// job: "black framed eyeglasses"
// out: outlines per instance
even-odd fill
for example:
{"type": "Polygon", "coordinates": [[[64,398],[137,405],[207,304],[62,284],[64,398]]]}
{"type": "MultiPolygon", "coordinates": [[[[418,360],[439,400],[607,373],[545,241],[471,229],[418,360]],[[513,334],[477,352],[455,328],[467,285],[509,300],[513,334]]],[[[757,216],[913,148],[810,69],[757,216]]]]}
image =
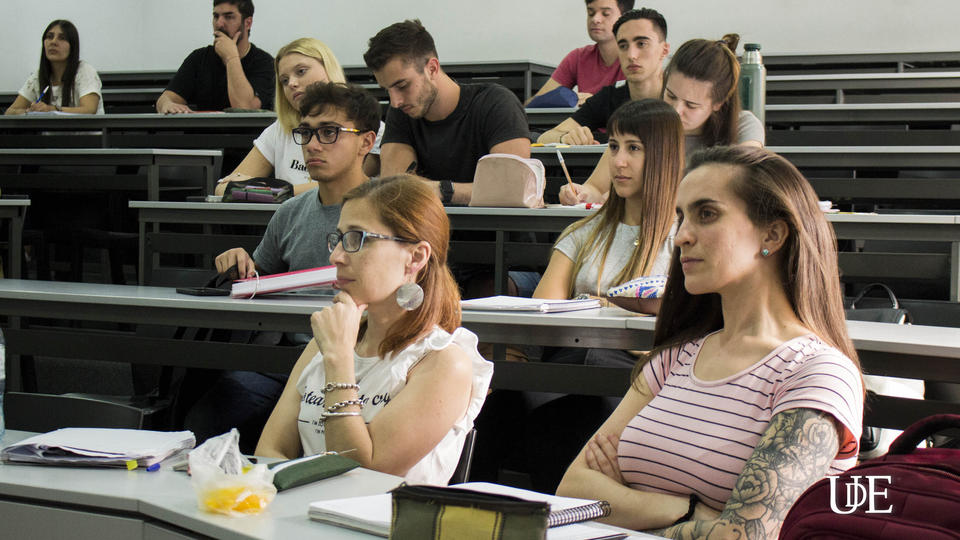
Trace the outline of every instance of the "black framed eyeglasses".
{"type": "Polygon", "coordinates": [[[361,130],[353,128],[347,128],[339,126],[322,126],[317,128],[313,128],[308,126],[300,126],[292,129],[292,136],[295,143],[299,145],[307,145],[315,135],[321,144],[332,144],[337,141],[341,132],[346,132],[360,134],[361,130]]]}
{"type": "Polygon", "coordinates": [[[369,238],[389,240],[406,243],[416,243],[419,241],[404,238],[386,235],[359,230],[350,230],[345,232],[332,232],[327,235],[327,244],[328,250],[332,253],[338,244],[341,244],[345,252],[352,253],[359,251],[363,246],[365,240],[369,238]]]}

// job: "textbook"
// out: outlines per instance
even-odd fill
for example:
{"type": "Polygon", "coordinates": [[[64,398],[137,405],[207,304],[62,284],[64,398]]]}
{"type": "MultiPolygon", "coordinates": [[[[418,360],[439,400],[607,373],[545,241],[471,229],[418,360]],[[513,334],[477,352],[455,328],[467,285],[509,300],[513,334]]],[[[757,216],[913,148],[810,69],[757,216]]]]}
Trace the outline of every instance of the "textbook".
{"type": "Polygon", "coordinates": [[[335,266],[321,267],[277,274],[255,277],[234,281],[231,290],[231,298],[247,298],[259,295],[299,289],[328,287],[336,281],[337,270],[335,266]]]}
{"type": "Polygon", "coordinates": [[[599,299],[586,299],[554,300],[507,296],[502,295],[461,301],[461,308],[465,310],[496,311],[514,311],[550,313],[601,308],[599,299]]]}
{"type": "MultiPolygon", "coordinates": [[[[518,488],[483,482],[472,482],[450,486],[486,493],[512,496],[534,501],[548,502],[551,510],[548,519],[548,526],[552,528],[548,532],[547,539],[581,539],[609,537],[609,530],[574,524],[608,515],[611,508],[607,502],[555,496],[518,488]]],[[[389,492],[375,495],[314,502],[310,504],[308,514],[311,519],[384,537],[389,536],[392,513],[392,496],[389,492]]]]}
{"type": "Polygon", "coordinates": [[[97,428],[63,428],[51,432],[34,436],[4,448],[1,455],[3,461],[60,465],[113,466],[129,466],[130,461],[141,467],[149,467],[181,451],[194,448],[195,436],[191,431],[166,432],[144,430],[97,428]]]}

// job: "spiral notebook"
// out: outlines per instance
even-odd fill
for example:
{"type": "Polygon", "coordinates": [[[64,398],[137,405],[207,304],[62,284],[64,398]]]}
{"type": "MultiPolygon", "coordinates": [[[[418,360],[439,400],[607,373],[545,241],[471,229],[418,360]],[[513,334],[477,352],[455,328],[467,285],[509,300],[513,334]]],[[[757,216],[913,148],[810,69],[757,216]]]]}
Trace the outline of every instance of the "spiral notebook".
{"type": "MultiPolygon", "coordinates": [[[[391,515],[391,493],[386,493],[371,496],[312,502],[307,513],[311,519],[374,534],[385,537],[389,536],[391,515]]],[[[550,504],[551,511],[548,517],[548,526],[552,528],[571,525],[605,516],[610,513],[610,507],[608,502],[555,496],[518,488],[483,482],[472,482],[450,486],[459,488],[493,494],[508,495],[534,501],[543,501],[550,504]]],[[[594,535],[592,530],[565,527],[557,530],[558,534],[548,534],[548,538],[598,538],[606,535],[594,535]]]]}

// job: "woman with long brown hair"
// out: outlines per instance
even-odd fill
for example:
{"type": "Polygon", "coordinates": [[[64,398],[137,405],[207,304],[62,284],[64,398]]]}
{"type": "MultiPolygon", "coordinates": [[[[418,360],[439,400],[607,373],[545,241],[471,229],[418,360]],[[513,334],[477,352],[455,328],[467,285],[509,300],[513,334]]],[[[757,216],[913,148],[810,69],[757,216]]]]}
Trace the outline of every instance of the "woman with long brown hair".
{"type": "Polygon", "coordinates": [[[656,533],[668,537],[735,536],[741,538],[776,538],[787,510],[807,487],[826,474],[835,474],[855,464],[861,432],[863,389],[857,354],[846,332],[833,231],[818,207],[814,190],[792,164],[771,152],[745,147],[715,147],[695,154],[677,193],[678,228],[667,288],[655,330],[655,348],[635,367],[633,383],[623,400],[569,467],[559,488],[559,494],[610,501],[614,509],[608,521],[636,529],[656,529],[656,533]]]}
{"type": "Polygon", "coordinates": [[[291,458],[331,451],[351,451],[350,456],[368,468],[402,476],[414,483],[447,483],[457,464],[464,441],[483,403],[494,368],[478,354],[476,335],[460,327],[459,291],[446,263],[450,224],[442,204],[426,183],[412,176],[401,175],[363,184],[345,195],[337,232],[328,235],[331,262],[336,265],[338,294],[332,305],[311,315],[313,338],[296,364],[281,397],[265,427],[256,451],[258,455],[291,458]]]}

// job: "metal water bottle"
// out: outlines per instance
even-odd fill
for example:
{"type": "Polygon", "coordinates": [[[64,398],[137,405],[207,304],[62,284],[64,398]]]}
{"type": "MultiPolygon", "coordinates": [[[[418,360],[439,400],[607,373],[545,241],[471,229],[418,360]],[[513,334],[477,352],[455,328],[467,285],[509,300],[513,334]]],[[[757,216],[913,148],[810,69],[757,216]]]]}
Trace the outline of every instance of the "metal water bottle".
{"type": "Polygon", "coordinates": [[[741,63],[740,92],[743,109],[751,111],[765,127],[765,84],[766,70],[763,64],[760,52],[761,46],[756,43],[748,43],[744,45],[745,51],[741,63]]]}

